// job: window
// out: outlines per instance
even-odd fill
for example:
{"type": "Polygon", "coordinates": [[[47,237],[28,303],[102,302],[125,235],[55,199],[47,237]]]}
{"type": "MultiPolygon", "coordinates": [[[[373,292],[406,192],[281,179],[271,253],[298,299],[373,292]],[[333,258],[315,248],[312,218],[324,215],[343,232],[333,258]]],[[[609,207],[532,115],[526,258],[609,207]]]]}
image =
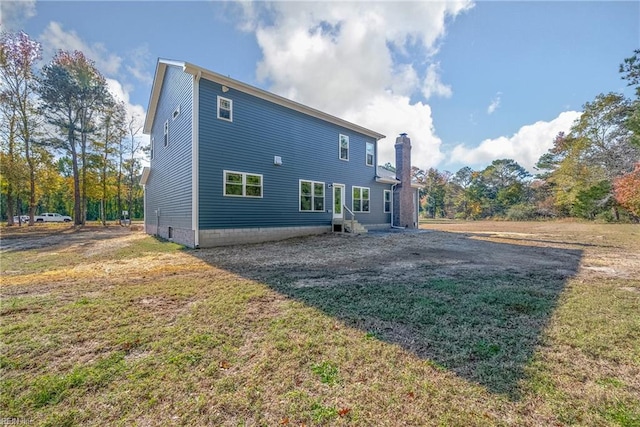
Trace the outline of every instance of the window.
{"type": "Polygon", "coordinates": [[[232,121],[232,100],[218,96],[217,99],[217,118],[223,120],[232,121]]]}
{"type": "Polygon", "coordinates": [[[339,137],[339,151],[340,159],[343,160],[349,160],[349,137],[345,135],[340,134],[339,137]]]}
{"type": "Polygon", "coordinates": [[[150,159],[153,160],[154,156],[154,139],[152,136],[150,143],[150,159]]]}
{"type": "Polygon", "coordinates": [[[263,177],[259,174],[253,174],[241,172],[228,171],[224,171],[224,194],[225,196],[262,198],[263,177]]]}
{"type": "Polygon", "coordinates": [[[180,112],[180,105],[178,105],[174,111],[172,115],[172,119],[174,119],[174,120],[179,116],[180,112]]]}
{"type": "Polygon", "coordinates": [[[374,144],[367,141],[366,146],[366,165],[369,166],[373,166],[374,164],[374,144]]]}
{"type": "Polygon", "coordinates": [[[309,211],[324,212],[324,190],[325,186],[324,182],[319,182],[303,180],[300,180],[300,211],[309,211]]]}
{"type": "Polygon", "coordinates": [[[383,196],[384,208],[384,213],[390,213],[391,211],[391,191],[389,190],[384,190],[383,196]]]}
{"type": "Polygon", "coordinates": [[[164,124],[163,144],[166,148],[168,145],[168,139],[169,127],[169,123],[167,119],[164,124]]]}
{"type": "Polygon", "coordinates": [[[353,212],[369,212],[369,188],[364,187],[360,187],[354,186],[352,189],[352,208],[353,212]]]}

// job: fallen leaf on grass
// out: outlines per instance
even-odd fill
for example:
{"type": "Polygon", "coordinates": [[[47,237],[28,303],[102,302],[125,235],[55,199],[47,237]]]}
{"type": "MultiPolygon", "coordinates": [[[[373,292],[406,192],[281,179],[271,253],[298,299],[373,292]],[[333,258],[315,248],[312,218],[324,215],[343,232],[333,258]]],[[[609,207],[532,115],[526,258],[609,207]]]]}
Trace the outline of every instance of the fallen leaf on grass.
{"type": "Polygon", "coordinates": [[[231,366],[229,362],[225,361],[220,361],[219,364],[220,369],[226,370],[230,368],[231,366]]]}
{"type": "Polygon", "coordinates": [[[346,416],[351,410],[350,408],[345,408],[347,407],[340,409],[338,412],[339,416],[342,417],[346,416]]]}

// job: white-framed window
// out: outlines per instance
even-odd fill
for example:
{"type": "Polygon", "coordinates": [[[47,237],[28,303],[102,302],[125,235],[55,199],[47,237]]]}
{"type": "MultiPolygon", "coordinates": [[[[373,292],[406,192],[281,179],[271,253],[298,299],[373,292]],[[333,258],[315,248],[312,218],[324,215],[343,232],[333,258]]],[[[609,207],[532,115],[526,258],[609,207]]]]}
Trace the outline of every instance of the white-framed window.
{"type": "Polygon", "coordinates": [[[263,177],[261,174],[257,174],[223,170],[224,180],[224,196],[241,197],[262,198],[263,192],[263,177]]]}
{"type": "Polygon", "coordinates": [[[163,139],[163,143],[164,147],[167,147],[168,145],[169,139],[168,141],[169,129],[169,122],[168,120],[164,122],[163,139]]]}
{"type": "Polygon", "coordinates": [[[348,161],[349,159],[349,136],[341,134],[339,136],[339,158],[342,160],[348,161]]]}
{"type": "Polygon", "coordinates": [[[369,166],[373,166],[374,164],[374,157],[375,153],[374,144],[370,142],[366,142],[366,165],[369,166]]]}
{"type": "Polygon", "coordinates": [[[389,190],[383,190],[383,197],[384,213],[390,213],[391,211],[391,191],[389,190]]]}
{"type": "Polygon", "coordinates": [[[300,179],[299,182],[299,198],[300,202],[299,209],[301,211],[320,212],[324,212],[325,206],[325,184],[326,183],[300,179]]]}
{"type": "Polygon", "coordinates": [[[220,119],[232,122],[233,120],[233,100],[219,96],[217,98],[217,118],[220,119]]]}
{"type": "Polygon", "coordinates": [[[179,116],[180,112],[180,106],[179,104],[173,112],[172,115],[172,119],[174,120],[179,116]]]}
{"type": "Polygon", "coordinates": [[[352,208],[353,212],[369,212],[369,198],[370,188],[365,187],[352,186],[352,208]]]}
{"type": "Polygon", "coordinates": [[[150,159],[153,160],[154,156],[154,145],[155,145],[154,141],[154,137],[151,137],[150,146],[150,159]]]}

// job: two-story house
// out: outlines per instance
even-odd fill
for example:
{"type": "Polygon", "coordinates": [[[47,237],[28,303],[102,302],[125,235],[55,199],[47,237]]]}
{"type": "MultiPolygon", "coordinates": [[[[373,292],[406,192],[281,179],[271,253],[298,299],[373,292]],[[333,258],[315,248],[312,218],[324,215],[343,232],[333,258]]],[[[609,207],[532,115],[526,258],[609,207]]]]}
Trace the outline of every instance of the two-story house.
{"type": "MultiPolygon", "coordinates": [[[[389,174],[377,167],[377,143],[384,135],[301,104],[189,63],[162,59],[157,64],[144,130],[151,138],[150,166],[143,170],[145,226],[147,233],[170,239],[190,247],[205,247],[280,239],[347,228],[353,216],[364,228],[415,227],[417,223],[417,194],[410,184],[410,175],[389,174]],[[411,207],[412,211],[399,216],[402,206],[411,207]],[[403,182],[405,186],[405,203],[400,202],[403,182]]],[[[396,147],[401,158],[410,148],[409,139],[402,135],[396,147]]],[[[405,165],[410,171],[410,156],[405,165]]]]}

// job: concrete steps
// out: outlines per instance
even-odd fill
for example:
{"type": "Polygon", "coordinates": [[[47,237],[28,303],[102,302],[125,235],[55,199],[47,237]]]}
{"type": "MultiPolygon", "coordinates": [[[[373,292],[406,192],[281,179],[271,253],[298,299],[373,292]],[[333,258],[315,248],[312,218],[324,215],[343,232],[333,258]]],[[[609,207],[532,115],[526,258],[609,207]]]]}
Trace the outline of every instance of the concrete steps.
{"type": "Polygon", "coordinates": [[[339,231],[355,234],[364,234],[368,232],[366,228],[356,220],[346,219],[333,219],[333,228],[335,232],[338,227],[339,231]]]}

